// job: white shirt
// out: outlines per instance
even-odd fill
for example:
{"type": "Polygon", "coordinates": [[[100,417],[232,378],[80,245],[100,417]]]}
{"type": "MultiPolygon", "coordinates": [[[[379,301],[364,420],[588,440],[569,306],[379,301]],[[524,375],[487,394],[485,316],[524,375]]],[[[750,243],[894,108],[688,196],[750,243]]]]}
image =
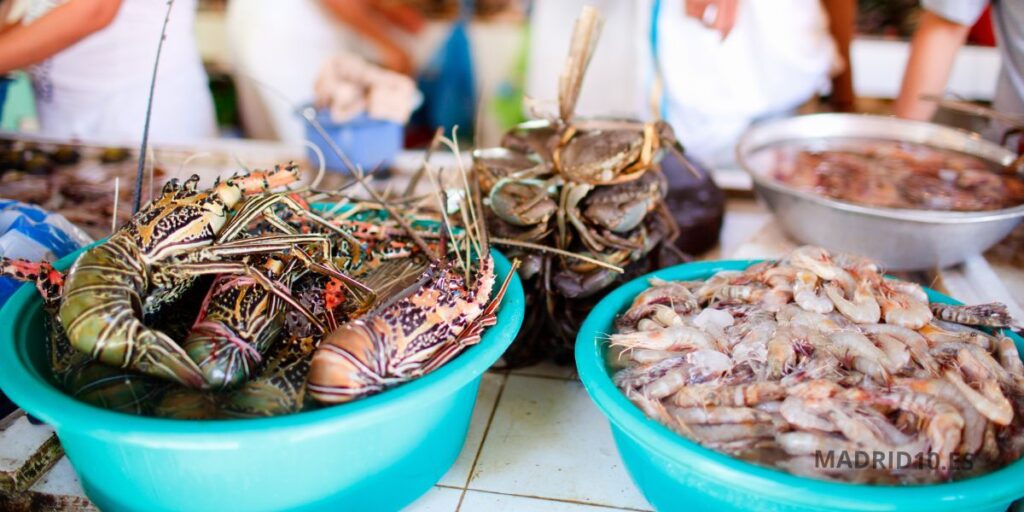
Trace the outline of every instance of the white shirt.
{"type": "MultiPolygon", "coordinates": [[[[31,72],[42,133],[50,136],[98,141],[133,143],[141,139],[154,63],[167,4],[166,0],[124,0],[111,24],[32,68],[31,72]]],[[[177,143],[215,136],[216,129],[212,100],[193,33],[196,0],[176,0],[172,8],[155,89],[149,140],[156,143],[177,143]]],[[[56,3],[50,0],[36,0],[26,13],[27,22],[41,15],[56,3]]]]}
{"type": "MultiPolygon", "coordinates": [[[[828,91],[831,72],[839,59],[820,0],[743,0],[739,2],[735,26],[724,42],[719,33],[683,13],[683,0],[662,0],[658,21],[657,51],[665,80],[663,108],[659,109],[689,152],[712,167],[733,166],[733,148],[738,138],[754,120],[789,113],[820,91],[828,91]]],[[[651,117],[653,67],[651,29],[652,1],[592,0],[535,0],[531,23],[531,50],[526,94],[539,100],[554,100],[560,71],[567,53],[574,21],[584,4],[596,5],[606,22],[586,76],[577,109],[577,115],[651,117]]]]}
{"type": "MultiPolygon", "coordinates": [[[[1002,62],[993,101],[993,108],[999,112],[1015,115],[1024,115],[1024,0],[1006,0],[994,2],[987,0],[922,0],[922,7],[950,21],[967,26],[973,26],[984,12],[985,8],[991,4],[994,24],[1002,62]]],[[[1009,127],[997,126],[999,134],[1009,127]]]]}

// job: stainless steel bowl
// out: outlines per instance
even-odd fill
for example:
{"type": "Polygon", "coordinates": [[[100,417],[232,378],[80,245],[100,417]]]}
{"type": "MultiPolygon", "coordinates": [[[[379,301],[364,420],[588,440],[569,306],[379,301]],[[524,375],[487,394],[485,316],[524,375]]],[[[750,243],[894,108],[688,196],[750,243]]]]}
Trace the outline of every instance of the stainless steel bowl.
{"type": "Polygon", "coordinates": [[[1024,205],[1001,210],[977,212],[956,212],[884,208],[851,204],[793,188],[775,180],[768,174],[772,169],[751,159],[759,150],[782,143],[810,144],[855,138],[909,142],[962,152],[996,164],[1008,165],[1016,156],[1002,147],[984,140],[975,133],[929,123],[877,116],[849,114],[815,114],[767,122],[753,126],[741,138],[737,146],[737,160],[752,179],[756,193],[766,202],[786,232],[800,242],[824,246],[829,249],[859,253],[871,257],[892,270],[914,270],[953,265],[987,249],[1006,236],[1024,218],[1024,205]]]}

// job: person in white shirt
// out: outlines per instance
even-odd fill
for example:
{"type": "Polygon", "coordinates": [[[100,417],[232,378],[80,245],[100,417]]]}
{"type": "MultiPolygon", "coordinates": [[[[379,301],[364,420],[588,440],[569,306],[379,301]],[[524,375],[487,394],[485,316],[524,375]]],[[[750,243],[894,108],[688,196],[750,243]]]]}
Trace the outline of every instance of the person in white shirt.
{"type": "Polygon", "coordinates": [[[852,109],[851,75],[845,69],[855,10],[853,0],[647,0],[631,2],[612,0],[534,0],[531,18],[531,53],[525,94],[537,100],[553,100],[575,18],[584,4],[596,5],[606,21],[585,81],[576,112],[580,115],[626,115],[644,118],[657,115],[669,121],[689,153],[713,168],[734,166],[733,148],[739,136],[753,121],[795,113],[797,108],[820,93],[831,92],[835,110],[852,109]],[[652,97],[655,65],[660,69],[664,81],[661,98],[652,97]]]}
{"type": "MultiPolygon", "coordinates": [[[[31,76],[42,135],[90,141],[128,143],[140,140],[143,131],[154,62],[168,3],[156,0],[10,0],[5,3],[7,24],[0,33],[0,74],[27,68],[31,76]]],[[[181,143],[216,136],[216,128],[212,99],[193,33],[196,0],[176,0],[171,11],[154,94],[150,138],[155,143],[181,143]]]]}
{"type": "MultiPolygon", "coordinates": [[[[957,53],[964,44],[970,30],[991,4],[993,18],[1001,60],[1001,67],[992,104],[993,109],[1005,115],[1024,118],[1024,1],[1018,0],[999,1],[979,0],[922,0],[923,11],[914,36],[899,95],[893,109],[898,117],[920,120],[930,120],[939,106],[935,102],[925,99],[926,95],[941,96],[944,92],[957,53]]],[[[1009,127],[995,121],[987,134],[998,141],[1009,127]]],[[[1018,137],[1017,149],[1024,153],[1024,137],[1018,137]]]]}
{"type": "Polygon", "coordinates": [[[234,70],[243,124],[247,135],[254,138],[299,142],[305,140],[305,124],[295,111],[297,107],[312,100],[317,75],[326,61],[337,54],[352,52],[363,55],[384,67],[405,74],[413,73],[413,61],[402,41],[402,35],[416,34],[425,23],[415,11],[396,3],[379,0],[229,0],[226,19],[228,49],[234,70]]]}

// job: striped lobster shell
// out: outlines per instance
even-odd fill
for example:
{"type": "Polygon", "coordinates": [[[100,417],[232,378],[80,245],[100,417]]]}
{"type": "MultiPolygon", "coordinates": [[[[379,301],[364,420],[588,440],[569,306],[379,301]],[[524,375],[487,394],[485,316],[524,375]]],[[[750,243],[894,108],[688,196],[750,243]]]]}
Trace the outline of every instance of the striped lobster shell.
{"type": "Polygon", "coordinates": [[[322,341],[313,357],[307,385],[310,396],[323,403],[343,403],[380,392],[390,387],[430,372],[448,362],[467,347],[479,342],[483,329],[496,323],[495,313],[507,285],[507,279],[492,301],[491,293],[495,283],[494,260],[489,254],[479,260],[477,278],[471,288],[452,265],[432,265],[425,270],[412,289],[364,316],[342,326],[322,341]]]}

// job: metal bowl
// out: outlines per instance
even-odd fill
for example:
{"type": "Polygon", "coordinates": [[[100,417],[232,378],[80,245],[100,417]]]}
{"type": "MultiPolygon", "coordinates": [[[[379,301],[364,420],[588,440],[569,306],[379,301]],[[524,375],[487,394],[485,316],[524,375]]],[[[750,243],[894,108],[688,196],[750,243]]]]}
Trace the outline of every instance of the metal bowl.
{"type": "Polygon", "coordinates": [[[752,179],[756,193],[766,203],[787,233],[800,242],[824,246],[830,249],[864,254],[893,270],[915,270],[953,265],[984,251],[1006,236],[1024,216],[1024,205],[994,211],[964,212],[885,208],[847,203],[793,188],[774,179],[768,173],[773,170],[752,160],[759,150],[784,143],[806,145],[842,139],[865,139],[916,143],[964,153],[1004,167],[1014,160],[1015,155],[1003,147],[984,140],[975,133],[934,124],[879,116],[848,114],[816,114],[767,122],[753,126],[741,138],[737,146],[737,160],[752,179]]]}

